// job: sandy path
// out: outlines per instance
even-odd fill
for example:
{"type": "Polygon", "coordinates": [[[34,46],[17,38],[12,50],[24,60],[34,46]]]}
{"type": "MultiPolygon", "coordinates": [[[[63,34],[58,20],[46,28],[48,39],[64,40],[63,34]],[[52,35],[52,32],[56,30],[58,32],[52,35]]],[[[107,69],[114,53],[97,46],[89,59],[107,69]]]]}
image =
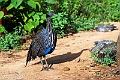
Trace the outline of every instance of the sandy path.
{"type": "Polygon", "coordinates": [[[88,67],[94,62],[89,58],[91,54],[89,50],[94,46],[94,41],[107,40],[112,40],[117,41],[117,38],[120,31],[120,23],[118,23],[114,22],[115,26],[117,26],[118,30],[115,30],[111,32],[102,32],[82,32],[75,34],[72,36],[65,37],[61,39],[58,39],[57,46],[55,50],[52,54],[47,55],[47,59],[48,63],[53,64],[52,67],[56,70],[44,71],[40,71],[42,66],[41,65],[38,58],[35,60],[30,62],[27,67],[23,67],[25,66],[26,55],[28,50],[23,51],[13,54],[17,57],[14,58],[0,57],[0,80],[89,80],[87,79],[94,80],[99,79],[101,80],[105,78],[110,80],[114,79],[116,80],[120,78],[120,76],[113,76],[99,77],[99,73],[103,73],[111,68],[107,67],[106,67],[99,65],[98,65],[94,67],[88,67]],[[68,67],[71,69],[68,71],[64,71],[64,67],[68,67]],[[97,74],[98,72],[98,76],[97,74]]]}

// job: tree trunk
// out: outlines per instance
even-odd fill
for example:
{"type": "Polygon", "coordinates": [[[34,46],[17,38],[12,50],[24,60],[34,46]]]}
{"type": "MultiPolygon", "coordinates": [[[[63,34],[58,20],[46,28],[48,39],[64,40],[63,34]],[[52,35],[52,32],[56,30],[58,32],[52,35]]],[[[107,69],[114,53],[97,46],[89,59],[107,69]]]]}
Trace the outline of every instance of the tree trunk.
{"type": "Polygon", "coordinates": [[[117,51],[116,55],[117,61],[117,65],[120,72],[120,34],[119,32],[117,43],[117,51]]]}
{"type": "Polygon", "coordinates": [[[0,25],[2,25],[2,19],[0,19],[0,25]]]}

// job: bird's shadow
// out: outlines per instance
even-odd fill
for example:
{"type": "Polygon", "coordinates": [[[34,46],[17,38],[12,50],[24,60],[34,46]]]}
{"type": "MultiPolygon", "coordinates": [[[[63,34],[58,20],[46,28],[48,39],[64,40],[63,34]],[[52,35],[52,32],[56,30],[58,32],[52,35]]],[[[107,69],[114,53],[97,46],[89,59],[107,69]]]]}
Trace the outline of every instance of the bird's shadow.
{"type": "MultiPolygon", "coordinates": [[[[48,64],[52,66],[53,64],[57,64],[71,61],[79,57],[83,52],[83,51],[90,50],[88,49],[84,49],[80,51],[81,52],[75,53],[67,52],[66,54],[60,55],[55,56],[47,59],[48,64]]],[[[34,64],[32,65],[40,64],[41,62],[40,61],[34,64]]],[[[44,61],[43,60],[43,62],[44,62],[44,61]]]]}

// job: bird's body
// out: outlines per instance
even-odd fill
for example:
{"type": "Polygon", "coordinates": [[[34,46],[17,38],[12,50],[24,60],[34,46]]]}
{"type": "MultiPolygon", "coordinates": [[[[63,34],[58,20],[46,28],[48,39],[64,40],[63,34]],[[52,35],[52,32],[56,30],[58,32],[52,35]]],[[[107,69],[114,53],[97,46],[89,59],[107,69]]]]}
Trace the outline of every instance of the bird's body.
{"type": "MultiPolygon", "coordinates": [[[[52,27],[50,20],[50,18],[48,18],[48,21],[45,29],[42,29],[38,31],[37,32],[30,45],[30,46],[27,57],[26,64],[27,66],[27,64],[31,59],[35,59],[37,56],[41,58],[40,59],[43,66],[42,57],[44,57],[45,59],[45,61],[47,66],[48,68],[48,66],[47,62],[45,57],[46,57],[47,54],[51,54],[54,50],[56,46],[57,38],[57,36],[53,28],[52,27]]],[[[44,65],[43,68],[41,69],[44,69],[44,65]]]]}
{"type": "Polygon", "coordinates": [[[113,55],[115,54],[117,49],[116,48],[116,42],[115,42],[112,40],[104,40],[102,41],[96,41],[95,43],[95,47],[92,48],[91,53],[98,52],[98,57],[101,56],[105,55],[107,51],[113,50],[111,52],[112,56],[113,55]]]}
{"type": "Polygon", "coordinates": [[[116,26],[108,24],[101,24],[99,25],[94,28],[94,29],[99,32],[107,32],[112,31],[116,29],[116,26]]]}

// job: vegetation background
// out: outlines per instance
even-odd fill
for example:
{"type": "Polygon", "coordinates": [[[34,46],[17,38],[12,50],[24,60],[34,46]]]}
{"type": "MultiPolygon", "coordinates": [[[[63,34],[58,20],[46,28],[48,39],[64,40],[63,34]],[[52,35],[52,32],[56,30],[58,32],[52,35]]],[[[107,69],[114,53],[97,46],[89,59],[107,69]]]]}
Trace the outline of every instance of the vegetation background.
{"type": "Polygon", "coordinates": [[[66,34],[73,33],[77,33],[78,31],[89,30],[93,30],[95,25],[96,25],[101,22],[108,22],[108,23],[113,21],[116,22],[120,21],[120,1],[118,0],[0,0],[0,51],[6,51],[12,49],[16,49],[20,47],[20,41],[22,37],[22,36],[29,35],[35,32],[40,28],[44,28],[46,24],[46,15],[48,12],[52,12],[56,14],[56,16],[54,16],[51,18],[52,24],[59,37],[65,36],[66,34]]]}

